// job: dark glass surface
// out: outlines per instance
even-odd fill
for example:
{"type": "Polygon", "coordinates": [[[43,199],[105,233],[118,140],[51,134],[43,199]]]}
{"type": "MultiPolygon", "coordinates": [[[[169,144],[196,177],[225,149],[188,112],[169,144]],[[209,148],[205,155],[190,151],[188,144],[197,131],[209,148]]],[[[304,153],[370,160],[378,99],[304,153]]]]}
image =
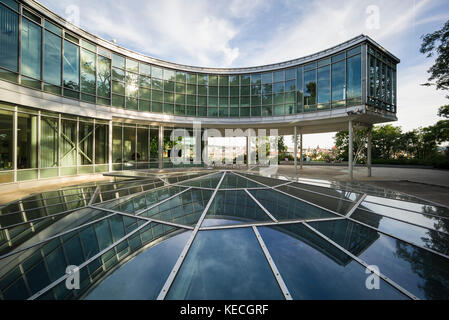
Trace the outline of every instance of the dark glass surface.
{"type": "Polygon", "coordinates": [[[264,186],[249,180],[241,177],[235,174],[228,172],[225,176],[219,189],[245,188],[253,188],[264,187],[264,186]]]}
{"type": "Polygon", "coordinates": [[[190,180],[190,181],[181,182],[180,184],[185,186],[189,186],[207,188],[216,188],[216,187],[222,176],[222,173],[218,173],[216,174],[208,175],[208,176],[190,180]]]}
{"type": "Polygon", "coordinates": [[[212,190],[204,190],[192,189],[177,196],[149,210],[142,213],[143,216],[160,220],[187,225],[195,225],[198,221],[206,206],[212,194],[212,190]]]}
{"type": "Polygon", "coordinates": [[[291,187],[288,185],[286,186],[281,186],[277,188],[282,191],[304,200],[308,201],[325,208],[341,214],[346,214],[350,209],[354,203],[351,201],[347,201],[341,194],[340,199],[330,197],[326,197],[326,196],[291,187]]]}
{"type": "Polygon", "coordinates": [[[111,274],[105,279],[86,296],[86,300],[154,300],[156,299],[177,259],[191,234],[191,231],[185,231],[146,249],[133,258],[111,274]]]}
{"type": "Polygon", "coordinates": [[[323,209],[317,207],[276,191],[265,189],[267,190],[248,190],[277,220],[302,219],[309,219],[322,218],[337,217],[337,215],[323,209]]]}
{"type": "Polygon", "coordinates": [[[202,226],[212,226],[219,225],[233,224],[236,222],[243,223],[268,221],[272,221],[269,217],[245,191],[239,190],[232,191],[228,190],[229,191],[218,191],[208,211],[202,224],[202,226]]]}
{"type": "Polygon", "coordinates": [[[409,299],[407,297],[391,286],[387,282],[381,281],[379,290],[374,289],[368,290],[365,283],[368,276],[365,272],[365,268],[346,254],[301,224],[293,224],[277,227],[257,227],[293,299],[335,299],[339,300],[352,299],[409,299]]]}
{"type": "Polygon", "coordinates": [[[440,256],[425,250],[380,233],[374,230],[357,223],[347,220],[311,222],[310,225],[370,265],[376,265],[382,273],[398,284],[418,297],[424,299],[449,299],[449,259],[440,256]]]}
{"type": "Polygon", "coordinates": [[[166,299],[209,299],[213,300],[220,299],[264,299],[268,300],[284,298],[266,259],[251,228],[240,228],[227,230],[199,231],[167,295],[166,299]]]}

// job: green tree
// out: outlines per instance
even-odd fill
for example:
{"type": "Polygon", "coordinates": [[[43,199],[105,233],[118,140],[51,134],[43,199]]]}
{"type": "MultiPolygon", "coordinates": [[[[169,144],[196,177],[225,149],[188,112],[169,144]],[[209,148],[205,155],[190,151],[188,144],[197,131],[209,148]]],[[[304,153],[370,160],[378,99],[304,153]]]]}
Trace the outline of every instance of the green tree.
{"type": "Polygon", "coordinates": [[[400,127],[396,127],[390,124],[373,128],[372,135],[372,152],[373,158],[382,159],[392,159],[397,153],[400,149],[400,143],[401,139],[402,131],[400,127]]]}
{"type": "Polygon", "coordinates": [[[429,83],[423,84],[428,86],[435,85],[437,90],[449,90],[449,19],[440,30],[427,34],[422,37],[423,40],[421,45],[420,52],[427,55],[427,57],[432,57],[436,52],[437,56],[434,63],[427,72],[431,74],[428,79],[429,83]]]}
{"type": "Polygon", "coordinates": [[[443,105],[445,106],[441,106],[438,111],[438,116],[440,117],[449,118],[449,105],[443,105]]]}

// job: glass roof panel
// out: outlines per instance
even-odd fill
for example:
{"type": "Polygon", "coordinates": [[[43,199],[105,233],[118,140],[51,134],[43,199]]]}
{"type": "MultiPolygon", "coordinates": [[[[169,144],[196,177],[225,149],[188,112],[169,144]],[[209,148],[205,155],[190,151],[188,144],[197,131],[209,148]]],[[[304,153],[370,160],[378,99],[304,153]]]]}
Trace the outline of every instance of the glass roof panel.
{"type": "MultiPolygon", "coordinates": [[[[62,224],[62,219],[53,225],[53,232],[48,235],[46,239],[54,235],[52,239],[40,243],[39,234],[34,238],[30,239],[26,245],[21,247],[26,248],[28,244],[40,244],[12,254],[6,257],[0,257],[0,289],[4,297],[13,296],[17,293],[15,285],[24,282],[34,284],[25,290],[20,292],[20,299],[26,299],[65,275],[66,265],[79,265],[111,245],[119,237],[136,228],[139,223],[135,218],[124,217],[119,215],[114,215],[66,233],[73,224],[62,224]],[[45,265],[47,269],[41,269],[45,265]]],[[[81,223],[73,222],[82,225],[93,219],[88,217],[81,223]]],[[[94,211],[94,218],[100,218],[95,215],[99,211],[94,211]]]]}
{"type": "Polygon", "coordinates": [[[360,204],[359,208],[364,209],[368,211],[372,211],[378,214],[410,223],[416,224],[420,226],[432,229],[439,231],[448,232],[449,222],[447,218],[441,218],[434,216],[417,213],[400,209],[385,206],[364,201],[360,204]]]}
{"type": "Polygon", "coordinates": [[[85,300],[121,300],[125,299],[140,300],[155,300],[157,297],[172,269],[191,234],[191,231],[185,231],[174,235],[163,241],[145,249],[135,257],[115,271],[96,287],[86,296],[85,300]]]}
{"type": "Polygon", "coordinates": [[[378,265],[379,271],[410,292],[420,298],[425,299],[449,299],[449,259],[383,234],[357,223],[347,220],[337,220],[331,221],[311,222],[308,224],[370,265],[378,265]]]}
{"type": "Polygon", "coordinates": [[[204,188],[210,188],[215,189],[223,174],[222,172],[210,175],[203,177],[198,177],[200,178],[181,182],[180,185],[187,186],[199,187],[204,188]]]}
{"type": "Polygon", "coordinates": [[[272,300],[277,299],[285,299],[279,287],[254,233],[251,228],[238,228],[237,229],[206,231],[199,231],[165,299],[245,299],[249,300],[258,299],[272,300]]]}
{"type": "Polygon", "coordinates": [[[250,174],[240,173],[239,174],[253,180],[257,181],[263,184],[271,187],[279,185],[290,181],[287,180],[282,180],[268,177],[250,174]]]}
{"type": "MultiPolygon", "coordinates": [[[[449,234],[422,227],[393,219],[380,215],[378,215],[372,212],[360,209],[357,209],[351,216],[351,218],[374,227],[382,231],[424,247],[428,248],[449,256],[449,234]]],[[[446,229],[449,229],[449,221],[445,224],[447,225],[446,229]]]]}
{"type": "Polygon", "coordinates": [[[339,198],[329,197],[319,194],[310,192],[292,187],[288,186],[282,186],[275,188],[304,200],[341,214],[346,214],[350,209],[353,206],[354,202],[349,200],[342,195],[341,194],[339,198]]]}
{"type": "Polygon", "coordinates": [[[230,172],[225,175],[225,176],[221,185],[220,184],[220,189],[224,189],[243,188],[258,188],[262,187],[263,188],[264,186],[239,176],[230,172]]]}
{"type": "Polygon", "coordinates": [[[226,191],[218,191],[202,223],[202,227],[205,227],[221,225],[238,224],[253,222],[260,222],[273,221],[244,190],[228,190],[226,191]]]}
{"type": "Polygon", "coordinates": [[[427,203],[418,203],[408,202],[372,196],[366,196],[365,201],[403,209],[425,214],[430,214],[439,216],[449,218],[449,209],[444,207],[431,205],[427,203]]]}
{"type": "Polygon", "coordinates": [[[191,189],[165,202],[142,213],[141,216],[142,216],[159,220],[186,225],[195,225],[198,221],[206,206],[213,192],[212,190],[195,189],[191,189]]]}
{"type": "Polygon", "coordinates": [[[338,216],[330,212],[315,206],[299,200],[279,192],[266,189],[268,190],[248,190],[277,220],[304,219],[327,218],[334,217],[338,217],[338,216]]]}
{"type": "Polygon", "coordinates": [[[276,227],[257,227],[293,299],[352,299],[407,299],[409,298],[383,280],[382,279],[379,290],[368,290],[365,284],[367,277],[364,267],[340,250],[301,224],[292,224],[276,227]]]}
{"type": "Polygon", "coordinates": [[[125,201],[114,201],[114,206],[108,206],[109,208],[120,211],[133,214],[146,209],[187,189],[183,187],[177,186],[168,186],[146,192],[135,196],[125,201]]]}
{"type": "Polygon", "coordinates": [[[288,185],[291,187],[296,187],[296,188],[319,193],[330,196],[341,198],[345,198],[351,200],[355,200],[359,195],[359,193],[357,193],[340,189],[338,189],[330,187],[324,187],[316,185],[300,183],[295,182],[293,183],[288,185]]]}
{"type": "Polygon", "coordinates": [[[80,289],[74,290],[67,289],[64,281],[56,285],[42,295],[37,299],[82,299],[85,293],[91,288],[95,286],[98,282],[108,278],[110,272],[116,267],[121,265],[121,263],[145,246],[177,230],[177,228],[170,226],[154,223],[148,223],[142,226],[133,234],[128,236],[101,255],[97,254],[98,258],[88,260],[85,266],[80,269],[80,289]]]}

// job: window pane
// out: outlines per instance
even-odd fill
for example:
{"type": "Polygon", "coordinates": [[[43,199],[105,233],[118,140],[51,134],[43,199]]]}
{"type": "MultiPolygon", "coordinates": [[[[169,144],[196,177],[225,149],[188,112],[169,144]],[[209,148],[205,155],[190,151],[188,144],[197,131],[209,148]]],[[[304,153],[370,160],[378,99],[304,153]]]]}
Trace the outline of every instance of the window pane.
{"type": "Polygon", "coordinates": [[[40,155],[40,164],[41,168],[45,168],[56,167],[58,163],[58,119],[46,117],[41,117],[41,137],[40,146],[41,150],[40,155]]]}
{"type": "Polygon", "coordinates": [[[109,126],[104,124],[98,124],[96,125],[95,134],[95,163],[98,164],[104,164],[108,163],[108,148],[109,142],[108,144],[109,134],[109,126]]]}
{"type": "Polygon", "coordinates": [[[44,36],[44,70],[43,79],[45,82],[59,86],[61,85],[61,73],[62,45],[61,38],[55,35],[48,31],[45,31],[44,36]]]}
{"type": "Polygon", "coordinates": [[[328,65],[329,66],[322,67],[318,69],[318,103],[326,103],[330,102],[330,66],[328,65]]]}
{"type": "Polygon", "coordinates": [[[344,100],[345,98],[345,61],[340,61],[340,62],[332,64],[332,99],[333,101],[344,100]]]}
{"type": "Polygon", "coordinates": [[[96,54],[82,48],[81,53],[81,91],[86,93],[95,94],[95,90],[96,84],[95,85],[96,71],[96,54]]]}
{"type": "Polygon", "coordinates": [[[79,124],[79,141],[78,164],[83,165],[93,164],[93,123],[91,123],[80,121],[79,124]]]}
{"type": "Polygon", "coordinates": [[[61,166],[76,166],[76,148],[73,146],[76,146],[76,141],[77,137],[76,130],[76,121],[64,120],[63,118],[62,122],[61,133],[62,133],[61,144],[61,166]]]}
{"type": "Polygon", "coordinates": [[[79,89],[79,49],[77,46],[66,40],[64,40],[64,86],[67,88],[78,91],[79,89]]]}
{"type": "Polygon", "coordinates": [[[316,102],[316,70],[312,70],[308,71],[305,71],[304,74],[304,104],[307,105],[314,105],[316,102]]]}
{"type": "Polygon", "coordinates": [[[97,83],[97,95],[102,97],[106,97],[108,98],[110,97],[111,89],[111,70],[110,72],[111,64],[111,60],[102,56],[98,56],[97,83]]]}
{"type": "Polygon", "coordinates": [[[38,143],[37,134],[37,115],[34,115],[18,113],[18,117],[17,146],[17,169],[37,168],[37,147],[38,143]]]}
{"type": "Polygon", "coordinates": [[[16,71],[17,73],[18,67],[17,63],[18,59],[18,15],[12,11],[3,6],[0,6],[0,66],[4,67],[12,71],[16,71]]]}
{"type": "Polygon", "coordinates": [[[122,161],[122,127],[120,126],[113,126],[113,131],[112,152],[112,162],[115,163],[121,163],[122,161]]]}
{"type": "Polygon", "coordinates": [[[347,95],[348,99],[362,96],[361,95],[361,55],[357,55],[347,59],[347,95]]]}
{"type": "Polygon", "coordinates": [[[124,162],[128,162],[135,161],[135,142],[136,136],[134,127],[124,127],[123,151],[124,158],[124,162]]]}
{"type": "Polygon", "coordinates": [[[0,170],[9,170],[13,169],[13,113],[11,112],[0,110],[0,126],[2,129],[0,136],[0,155],[1,153],[0,162],[0,170]]]}
{"type": "Polygon", "coordinates": [[[143,162],[147,162],[148,160],[148,129],[144,128],[137,128],[137,161],[143,162]]]}
{"type": "Polygon", "coordinates": [[[121,56],[114,54],[112,56],[112,63],[113,67],[115,67],[123,69],[125,68],[125,58],[121,56]]]}
{"type": "Polygon", "coordinates": [[[22,62],[21,66],[23,75],[37,79],[40,79],[41,75],[41,28],[24,17],[22,20],[21,57],[22,62]]]}

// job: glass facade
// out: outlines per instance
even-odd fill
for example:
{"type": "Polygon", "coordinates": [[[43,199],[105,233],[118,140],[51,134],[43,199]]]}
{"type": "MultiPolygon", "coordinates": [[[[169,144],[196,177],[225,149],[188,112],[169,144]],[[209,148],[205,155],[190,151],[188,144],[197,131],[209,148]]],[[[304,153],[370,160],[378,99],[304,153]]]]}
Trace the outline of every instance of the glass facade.
{"type": "MultiPolygon", "coordinates": [[[[366,44],[357,45],[322,59],[270,72],[251,72],[243,74],[207,74],[171,69],[133,59],[108,50],[69,32],[42,17],[23,9],[22,16],[2,2],[0,8],[2,35],[1,33],[0,77],[17,83],[17,76],[14,72],[21,70],[21,84],[70,98],[113,107],[159,114],[216,118],[238,118],[272,116],[282,116],[362,104],[362,69],[365,59],[369,67],[369,86],[368,103],[395,113],[396,89],[395,61],[366,44]],[[21,60],[19,66],[18,55],[18,38],[19,18],[21,18],[21,60]],[[369,46],[369,53],[363,58],[362,46],[369,46]],[[61,91],[61,61],[63,61],[63,91],[61,91]],[[45,48],[41,57],[41,47],[45,48]]],[[[16,3],[12,0],[7,3],[16,3]]]]}
{"type": "MultiPolygon", "coordinates": [[[[255,68],[229,69],[213,69],[179,66],[169,63],[155,63],[153,59],[128,55],[126,50],[116,50],[113,45],[105,47],[86,38],[86,34],[66,28],[28,5],[12,0],[0,0],[0,78],[36,90],[71,99],[67,104],[80,104],[91,118],[70,114],[48,112],[33,105],[23,106],[1,102],[2,140],[0,166],[0,182],[11,182],[114,170],[158,168],[162,157],[163,167],[173,167],[170,157],[172,151],[190,143],[190,150],[184,150],[185,158],[184,166],[192,166],[196,156],[194,141],[171,141],[170,135],[173,128],[172,115],[191,126],[191,117],[206,118],[200,120],[215,124],[225,118],[232,123],[244,123],[247,118],[277,117],[284,124],[296,115],[361,105],[396,113],[396,59],[377,47],[368,39],[346,42],[336,49],[288,62],[255,68]],[[110,136],[108,122],[103,118],[93,119],[96,110],[112,112],[113,123],[110,136]],[[153,116],[162,120],[145,124],[145,118],[153,116]],[[141,122],[128,119],[130,115],[139,118],[139,111],[143,117],[141,122]],[[159,126],[164,126],[161,143],[159,137],[159,126]]],[[[185,128],[192,138],[194,130],[185,128]]]]}

